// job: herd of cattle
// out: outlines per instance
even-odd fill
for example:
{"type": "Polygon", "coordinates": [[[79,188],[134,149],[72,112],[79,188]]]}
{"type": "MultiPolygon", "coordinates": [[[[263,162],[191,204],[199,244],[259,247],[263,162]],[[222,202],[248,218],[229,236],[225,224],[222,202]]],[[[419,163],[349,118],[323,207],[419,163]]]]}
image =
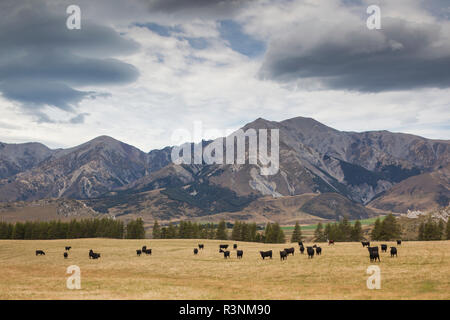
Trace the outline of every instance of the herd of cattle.
{"type": "MultiPolygon", "coordinates": [[[[378,249],[378,246],[371,247],[369,241],[361,241],[362,246],[368,248],[370,262],[381,261],[378,249]]],[[[309,259],[312,259],[316,253],[316,255],[321,255],[322,251],[322,248],[316,245],[311,246],[307,246],[306,251],[309,259]]],[[[284,250],[280,251],[280,260],[286,260],[289,254],[294,255],[295,251],[294,247],[289,248],[284,248],[284,250]]],[[[219,244],[219,253],[223,253],[225,259],[230,258],[230,251],[228,250],[229,244],[219,244]]],[[[152,255],[152,249],[148,249],[147,246],[143,246],[141,249],[137,249],[136,252],[137,256],[141,256],[142,252],[148,255],[152,255]]],[[[272,250],[267,251],[259,251],[263,261],[266,257],[272,259],[272,250]]],[[[237,244],[233,244],[233,249],[235,249],[237,259],[243,259],[243,250],[237,250],[237,244]]],[[[91,249],[89,252],[89,259],[98,259],[101,255],[95,252],[91,249]]],[[[193,248],[194,255],[198,255],[199,251],[204,249],[204,244],[198,244],[198,248],[193,248]]],[[[397,248],[390,246],[390,253],[391,257],[397,257],[397,248]]],[[[299,241],[299,250],[301,254],[304,254],[305,248],[303,242],[299,241]]],[[[66,246],[63,255],[66,260],[69,256],[68,253],[71,248],[70,246],[66,246]]],[[[380,247],[382,252],[387,252],[388,244],[381,244],[380,247]]],[[[36,256],[45,255],[44,250],[36,250],[36,256]]],[[[335,244],[334,240],[329,240],[327,245],[333,245],[335,244]]],[[[401,240],[397,240],[397,245],[401,245],[401,240]]]]}
{"type": "MultiPolygon", "coordinates": [[[[367,246],[369,253],[369,258],[371,262],[376,262],[377,260],[380,261],[379,251],[378,250],[378,246],[371,247],[369,241],[361,241],[362,246],[365,247],[367,246]]],[[[397,257],[397,248],[391,246],[390,249],[390,253],[391,257],[397,257]]],[[[387,252],[387,244],[382,244],[380,245],[382,253],[383,252],[387,252]]],[[[401,245],[401,240],[397,240],[397,245],[401,245]]]]}

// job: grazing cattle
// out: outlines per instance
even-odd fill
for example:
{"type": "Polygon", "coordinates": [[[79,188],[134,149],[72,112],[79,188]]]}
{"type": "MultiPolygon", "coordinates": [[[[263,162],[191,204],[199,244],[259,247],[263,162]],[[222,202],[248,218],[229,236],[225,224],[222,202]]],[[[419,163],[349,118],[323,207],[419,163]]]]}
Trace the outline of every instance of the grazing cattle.
{"type": "Polygon", "coordinates": [[[301,247],[300,245],[300,250],[301,254],[304,254],[304,251],[305,249],[303,245],[301,247]]]}
{"type": "Polygon", "coordinates": [[[68,257],[68,253],[66,252],[63,253],[64,259],[67,259],[68,257]]]}
{"type": "Polygon", "coordinates": [[[288,255],[286,251],[284,250],[282,251],[280,251],[280,260],[284,260],[287,259],[287,255],[288,255]]]}
{"type": "Polygon", "coordinates": [[[365,247],[365,246],[369,247],[370,246],[370,242],[368,241],[361,241],[362,246],[365,247]]]}
{"type": "Polygon", "coordinates": [[[147,250],[147,246],[143,246],[142,248],[142,252],[145,252],[147,250]]]}
{"type": "Polygon", "coordinates": [[[67,251],[69,251],[71,248],[71,246],[66,246],[65,249],[67,251]]]}
{"type": "Polygon", "coordinates": [[[228,244],[222,245],[224,244],[220,244],[219,247],[219,249],[227,249],[228,248],[228,244]]]}
{"type": "Polygon", "coordinates": [[[42,250],[36,250],[36,256],[41,255],[45,255],[45,252],[42,250]]]}
{"type": "Polygon", "coordinates": [[[321,255],[322,248],[320,247],[316,247],[316,253],[317,255],[321,255]]]}
{"type": "Polygon", "coordinates": [[[308,258],[311,258],[311,260],[314,256],[314,248],[309,246],[308,245],[307,250],[308,258]]]}
{"type": "Polygon", "coordinates": [[[263,259],[264,261],[265,257],[270,257],[272,260],[272,250],[268,251],[260,251],[261,256],[263,259]]]}
{"type": "Polygon", "coordinates": [[[233,244],[233,249],[237,249],[237,244],[233,244]]]}
{"type": "Polygon", "coordinates": [[[397,241],[397,245],[401,245],[402,241],[403,240],[397,240],[396,243],[397,241]]]}
{"type": "Polygon", "coordinates": [[[137,251],[136,249],[137,256],[140,256],[142,253],[142,251],[138,249],[137,251]]]}
{"type": "Polygon", "coordinates": [[[237,258],[239,259],[243,257],[243,250],[237,250],[237,258]]]}
{"type": "Polygon", "coordinates": [[[291,254],[294,255],[295,250],[292,246],[291,248],[284,248],[284,252],[285,250],[287,254],[291,254]]]}
{"type": "Polygon", "coordinates": [[[226,251],[222,252],[224,253],[224,258],[226,259],[230,257],[230,251],[226,251]]]}
{"type": "Polygon", "coordinates": [[[145,253],[147,255],[151,255],[152,253],[152,249],[147,249],[144,251],[142,252],[145,253]]]}
{"type": "Polygon", "coordinates": [[[397,257],[397,248],[395,247],[390,247],[390,253],[392,258],[394,255],[397,257]]]}
{"type": "Polygon", "coordinates": [[[298,242],[299,246],[303,246],[303,242],[301,241],[298,242]]]}
{"type": "Polygon", "coordinates": [[[369,254],[370,260],[371,262],[375,262],[378,259],[379,262],[380,260],[378,249],[378,246],[374,247],[368,247],[369,254]]]}
{"type": "Polygon", "coordinates": [[[334,245],[335,243],[335,241],[333,240],[329,240],[328,245],[334,245]]]}
{"type": "Polygon", "coordinates": [[[386,252],[387,250],[387,245],[385,244],[381,244],[381,250],[382,252],[386,252]]]}
{"type": "Polygon", "coordinates": [[[96,259],[100,258],[100,253],[96,253],[92,251],[94,250],[90,249],[89,254],[89,258],[92,259],[96,259]]]}
{"type": "Polygon", "coordinates": [[[196,255],[198,254],[198,250],[196,247],[193,251],[195,256],[196,255]]]}
{"type": "Polygon", "coordinates": [[[198,248],[202,250],[204,249],[204,244],[198,244],[198,248]]]}

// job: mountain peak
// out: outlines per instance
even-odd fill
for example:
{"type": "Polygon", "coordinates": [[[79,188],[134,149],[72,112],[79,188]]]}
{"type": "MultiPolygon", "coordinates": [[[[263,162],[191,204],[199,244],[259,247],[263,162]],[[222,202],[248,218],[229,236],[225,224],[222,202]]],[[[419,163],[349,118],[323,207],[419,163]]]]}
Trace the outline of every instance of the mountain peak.
{"type": "Polygon", "coordinates": [[[273,121],[267,120],[263,118],[260,117],[255,120],[251,122],[246,124],[243,128],[245,130],[252,128],[250,129],[267,129],[278,128],[278,123],[273,121]]]}
{"type": "Polygon", "coordinates": [[[120,141],[113,138],[109,136],[105,135],[101,135],[87,142],[88,143],[115,143],[120,142],[120,141]]]}

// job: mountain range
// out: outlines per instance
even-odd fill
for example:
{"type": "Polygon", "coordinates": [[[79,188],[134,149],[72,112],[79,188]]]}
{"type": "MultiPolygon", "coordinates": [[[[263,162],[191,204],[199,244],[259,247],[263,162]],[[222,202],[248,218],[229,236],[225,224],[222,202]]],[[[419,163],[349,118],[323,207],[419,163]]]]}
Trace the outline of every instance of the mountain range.
{"type": "MultiPolygon", "coordinates": [[[[126,217],[145,216],[149,221],[153,219],[168,220],[191,218],[206,220],[216,217],[251,219],[260,221],[271,220],[291,221],[299,217],[306,219],[334,219],[346,214],[353,218],[364,218],[382,212],[405,212],[409,210],[429,210],[448,206],[450,197],[450,141],[426,139],[415,135],[385,131],[351,132],[339,131],[310,118],[298,117],[279,122],[271,121],[260,118],[246,125],[241,129],[279,129],[279,171],[276,175],[263,176],[255,165],[248,164],[200,165],[174,165],[171,160],[172,147],[146,152],[107,136],[101,136],[83,144],[69,149],[51,149],[40,143],[10,144],[0,142],[0,202],[35,201],[46,199],[68,199],[79,200],[97,212],[126,217]]],[[[202,141],[204,147],[212,141],[202,141]]]]}

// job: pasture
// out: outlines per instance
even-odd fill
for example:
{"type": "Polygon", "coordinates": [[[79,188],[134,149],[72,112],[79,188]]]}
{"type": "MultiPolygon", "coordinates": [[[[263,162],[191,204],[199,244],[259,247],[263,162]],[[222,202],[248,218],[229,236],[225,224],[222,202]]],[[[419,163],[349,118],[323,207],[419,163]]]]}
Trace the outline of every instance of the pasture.
{"type": "Polygon", "coordinates": [[[0,240],[0,299],[304,299],[450,299],[450,241],[404,242],[399,247],[392,242],[372,242],[371,246],[386,243],[398,247],[398,258],[390,258],[389,253],[380,253],[381,262],[370,263],[368,250],[359,243],[337,243],[333,246],[323,243],[317,244],[322,247],[322,255],[310,259],[300,254],[298,244],[269,244],[208,240],[148,240],[78,239],[74,240],[0,240]],[[81,268],[81,290],[70,290],[66,288],[66,268],[72,264],[81,268]],[[369,265],[378,265],[381,270],[381,290],[369,290],[366,285],[367,277],[366,270],[369,265]],[[282,262],[278,251],[291,246],[295,247],[295,255],[282,262]],[[231,258],[226,260],[218,251],[220,242],[230,244],[231,258]],[[153,250],[152,255],[136,256],[136,250],[145,245],[153,250]],[[260,259],[259,250],[273,250],[273,259],[260,259]],[[89,248],[101,254],[101,258],[94,260],[88,258],[89,248]],[[238,243],[238,249],[244,251],[243,258],[238,260],[232,243],[238,243]],[[206,246],[194,256],[193,251],[199,242],[206,246]],[[64,246],[71,246],[68,259],[63,258],[64,246]],[[37,249],[45,250],[46,256],[34,256],[37,249]]]}

